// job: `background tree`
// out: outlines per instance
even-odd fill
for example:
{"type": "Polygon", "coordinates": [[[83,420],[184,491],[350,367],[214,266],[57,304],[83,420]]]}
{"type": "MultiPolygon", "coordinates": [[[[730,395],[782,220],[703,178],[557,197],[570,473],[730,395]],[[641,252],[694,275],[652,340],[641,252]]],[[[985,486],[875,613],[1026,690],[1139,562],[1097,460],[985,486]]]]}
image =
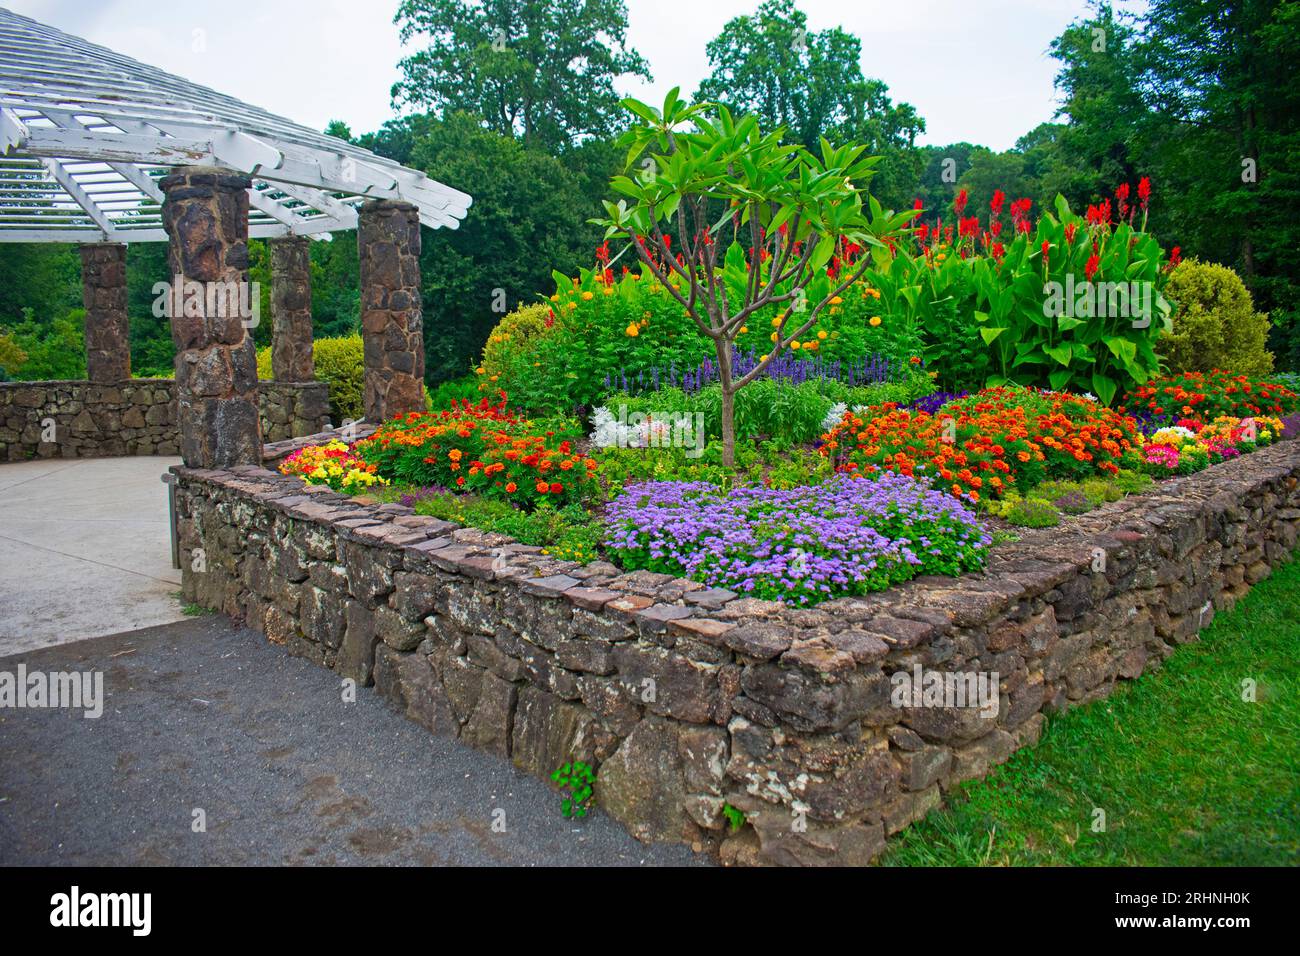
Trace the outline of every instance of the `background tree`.
{"type": "Polygon", "coordinates": [[[698,87],[694,100],[721,102],[737,114],[754,113],[766,128],[786,127],[788,140],[816,152],[821,138],[860,143],[881,160],[871,190],[888,207],[910,206],[922,169],[914,148],[916,137],[926,129],[923,120],[909,103],[894,104],[883,81],[864,78],[861,68],[862,46],[860,38],[837,27],[815,32],[807,30],[807,17],[792,0],[764,0],[754,15],[733,18],[706,47],[712,72],[698,87]]]}
{"type": "Polygon", "coordinates": [[[618,103],[613,81],[623,76],[651,77],[644,59],[626,44],[627,14],[624,0],[402,0],[395,17],[403,44],[425,38],[428,45],[398,62],[403,77],[392,89],[393,104],[442,115],[461,112],[479,117],[488,128],[503,136],[522,136],[527,144],[555,151],[583,138],[614,134],[618,103]]]}

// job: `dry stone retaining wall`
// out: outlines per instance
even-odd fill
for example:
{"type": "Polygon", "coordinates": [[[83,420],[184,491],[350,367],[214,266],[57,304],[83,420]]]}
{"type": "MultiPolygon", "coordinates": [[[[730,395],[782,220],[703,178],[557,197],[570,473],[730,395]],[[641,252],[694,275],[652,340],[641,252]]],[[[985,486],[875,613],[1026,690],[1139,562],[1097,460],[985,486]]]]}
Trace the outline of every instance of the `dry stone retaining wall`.
{"type": "Polygon", "coordinates": [[[696,842],[736,864],[862,864],[877,856],[887,838],[941,803],[948,788],[978,776],[1040,738],[1046,713],[1107,695],[1116,683],[1154,668],[1292,553],[1300,526],[1300,443],[1288,441],[1250,455],[995,548],[986,572],[957,578],[925,577],[880,594],[796,610],[661,575],[555,560],[505,537],[457,527],[394,504],[368,505],[252,466],[226,471],[177,469],[185,597],[246,620],[274,643],[375,688],[413,720],[544,775],[571,758],[598,763],[597,803],[641,839],[696,842]],[[973,707],[894,706],[893,680],[919,667],[930,671],[997,673],[998,713],[984,718],[973,707]],[[735,835],[725,829],[724,802],[745,811],[748,824],[735,835]]]}
{"type": "MultiPolygon", "coordinates": [[[[85,381],[61,381],[0,383],[0,461],[19,461],[37,457],[52,458],[108,457],[130,455],[179,455],[175,407],[175,382],[169,379],[130,379],[119,384],[103,385],[85,381]],[[51,419],[54,441],[47,441],[51,419]]],[[[294,383],[260,382],[258,388],[262,434],[265,441],[277,441],[322,431],[329,423],[328,384],[321,382],[294,383]]]]}

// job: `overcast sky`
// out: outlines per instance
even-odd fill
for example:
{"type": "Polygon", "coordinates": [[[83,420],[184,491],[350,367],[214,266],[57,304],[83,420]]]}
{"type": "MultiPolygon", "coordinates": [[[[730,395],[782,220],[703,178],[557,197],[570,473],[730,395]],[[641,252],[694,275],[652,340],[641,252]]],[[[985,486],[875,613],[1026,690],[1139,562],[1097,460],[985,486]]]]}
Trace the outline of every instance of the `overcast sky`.
{"type": "MultiPolygon", "coordinates": [[[[320,130],[332,119],[343,119],[356,134],[373,130],[393,116],[389,95],[403,51],[392,18],[395,0],[0,0],[0,5],[320,130]]],[[[799,0],[813,32],[838,25],[863,39],[863,72],[888,84],[894,99],[913,103],[929,127],[922,142],[941,145],[964,140],[1002,150],[1054,113],[1054,62],[1046,55],[1049,42],[1086,9],[1083,0],[799,0]]],[[[690,94],[709,71],[704,47],[731,17],[755,11],[759,0],[628,0],[631,44],[649,61],[654,83],[624,83],[621,92],[655,100],[676,84],[690,94]]]]}

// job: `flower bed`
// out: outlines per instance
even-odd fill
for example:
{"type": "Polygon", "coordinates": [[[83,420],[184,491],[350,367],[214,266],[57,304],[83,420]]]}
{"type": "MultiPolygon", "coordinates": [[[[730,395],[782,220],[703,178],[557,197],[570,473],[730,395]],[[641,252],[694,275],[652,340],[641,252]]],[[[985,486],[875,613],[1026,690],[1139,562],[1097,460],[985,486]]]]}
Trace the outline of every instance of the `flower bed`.
{"type": "Polygon", "coordinates": [[[981,529],[974,513],[952,498],[904,476],[886,475],[871,483],[840,476],[822,485],[791,489],[741,488],[723,491],[707,483],[651,482],[629,486],[608,508],[610,535],[605,544],[626,568],[672,574],[757,597],[799,604],[876,591],[924,573],[958,574],[980,568],[990,539],[981,529]]]}
{"type": "Polygon", "coordinates": [[[533,505],[544,499],[558,503],[581,499],[590,491],[595,461],[575,451],[571,440],[549,429],[539,430],[531,421],[508,409],[504,391],[498,403],[458,401],[448,410],[436,413],[411,413],[384,426],[355,447],[358,455],[394,480],[417,486],[437,485],[533,505]]]}
{"type": "Polygon", "coordinates": [[[1181,424],[1188,419],[1197,428],[1223,416],[1242,418],[1257,416],[1285,417],[1300,412],[1300,395],[1283,385],[1221,371],[1207,373],[1189,372],[1181,375],[1160,377],[1133,391],[1125,400],[1125,409],[1150,421],[1156,426],[1181,424]]]}
{"type": "Polygon", "coordinates": [[[294,452],[285,458],[280,467],[281,473],[301,477],[310,484],[323,484],[334,490],[354,493],[389,484],[389,480],[377,474],[377,467],[366,462],[352,453],[350,446],[343,441],[335,440],[322,445],[309,445],[294,452]]]}
{"type": "Polygon", "coordinates": [[[834,457],[839,471],[867,478],[888,471],[924,478],[955,495],[977,502],[983,497],[999,497],[1011,490],[1023,491],[1048,478],[1069,479],[1119,471],[1121,461],[1139,445],[1136,422],[1085,398],[1058,393],[1002,388],[987,389],[948,403],[933,412],[903,409],[891,405],[847,415],[826,437],[823,453],[834,457]]]}

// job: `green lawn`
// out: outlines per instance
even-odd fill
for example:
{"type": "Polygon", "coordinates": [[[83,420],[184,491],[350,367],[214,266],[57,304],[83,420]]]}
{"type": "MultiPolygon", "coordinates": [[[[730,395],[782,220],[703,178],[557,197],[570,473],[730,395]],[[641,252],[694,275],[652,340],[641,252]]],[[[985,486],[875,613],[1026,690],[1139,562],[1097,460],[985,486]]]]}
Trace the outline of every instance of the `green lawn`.
{"type": "Polygon", "coordinates": [[[895,839],[881,862],[887,865],[1290,865],[1300,863],[1300,587],[1300,562],[1291,562],[1258,587],[1230,613],[1219,615],[1198,642],[1182,646],[1158,672],[1121,685],[1112,697],[1052,718],[1039,746],[1022,751],[982,781],[973,782],[953,793],[950,808],[933,814],[895,839]],[[1251,677],[1257,685],[1256,702],[1243,702],[1242,682],[1251,677]],[[1105,832],[1093,832],[1094,807],[1105,811],[1105,832]]]}

